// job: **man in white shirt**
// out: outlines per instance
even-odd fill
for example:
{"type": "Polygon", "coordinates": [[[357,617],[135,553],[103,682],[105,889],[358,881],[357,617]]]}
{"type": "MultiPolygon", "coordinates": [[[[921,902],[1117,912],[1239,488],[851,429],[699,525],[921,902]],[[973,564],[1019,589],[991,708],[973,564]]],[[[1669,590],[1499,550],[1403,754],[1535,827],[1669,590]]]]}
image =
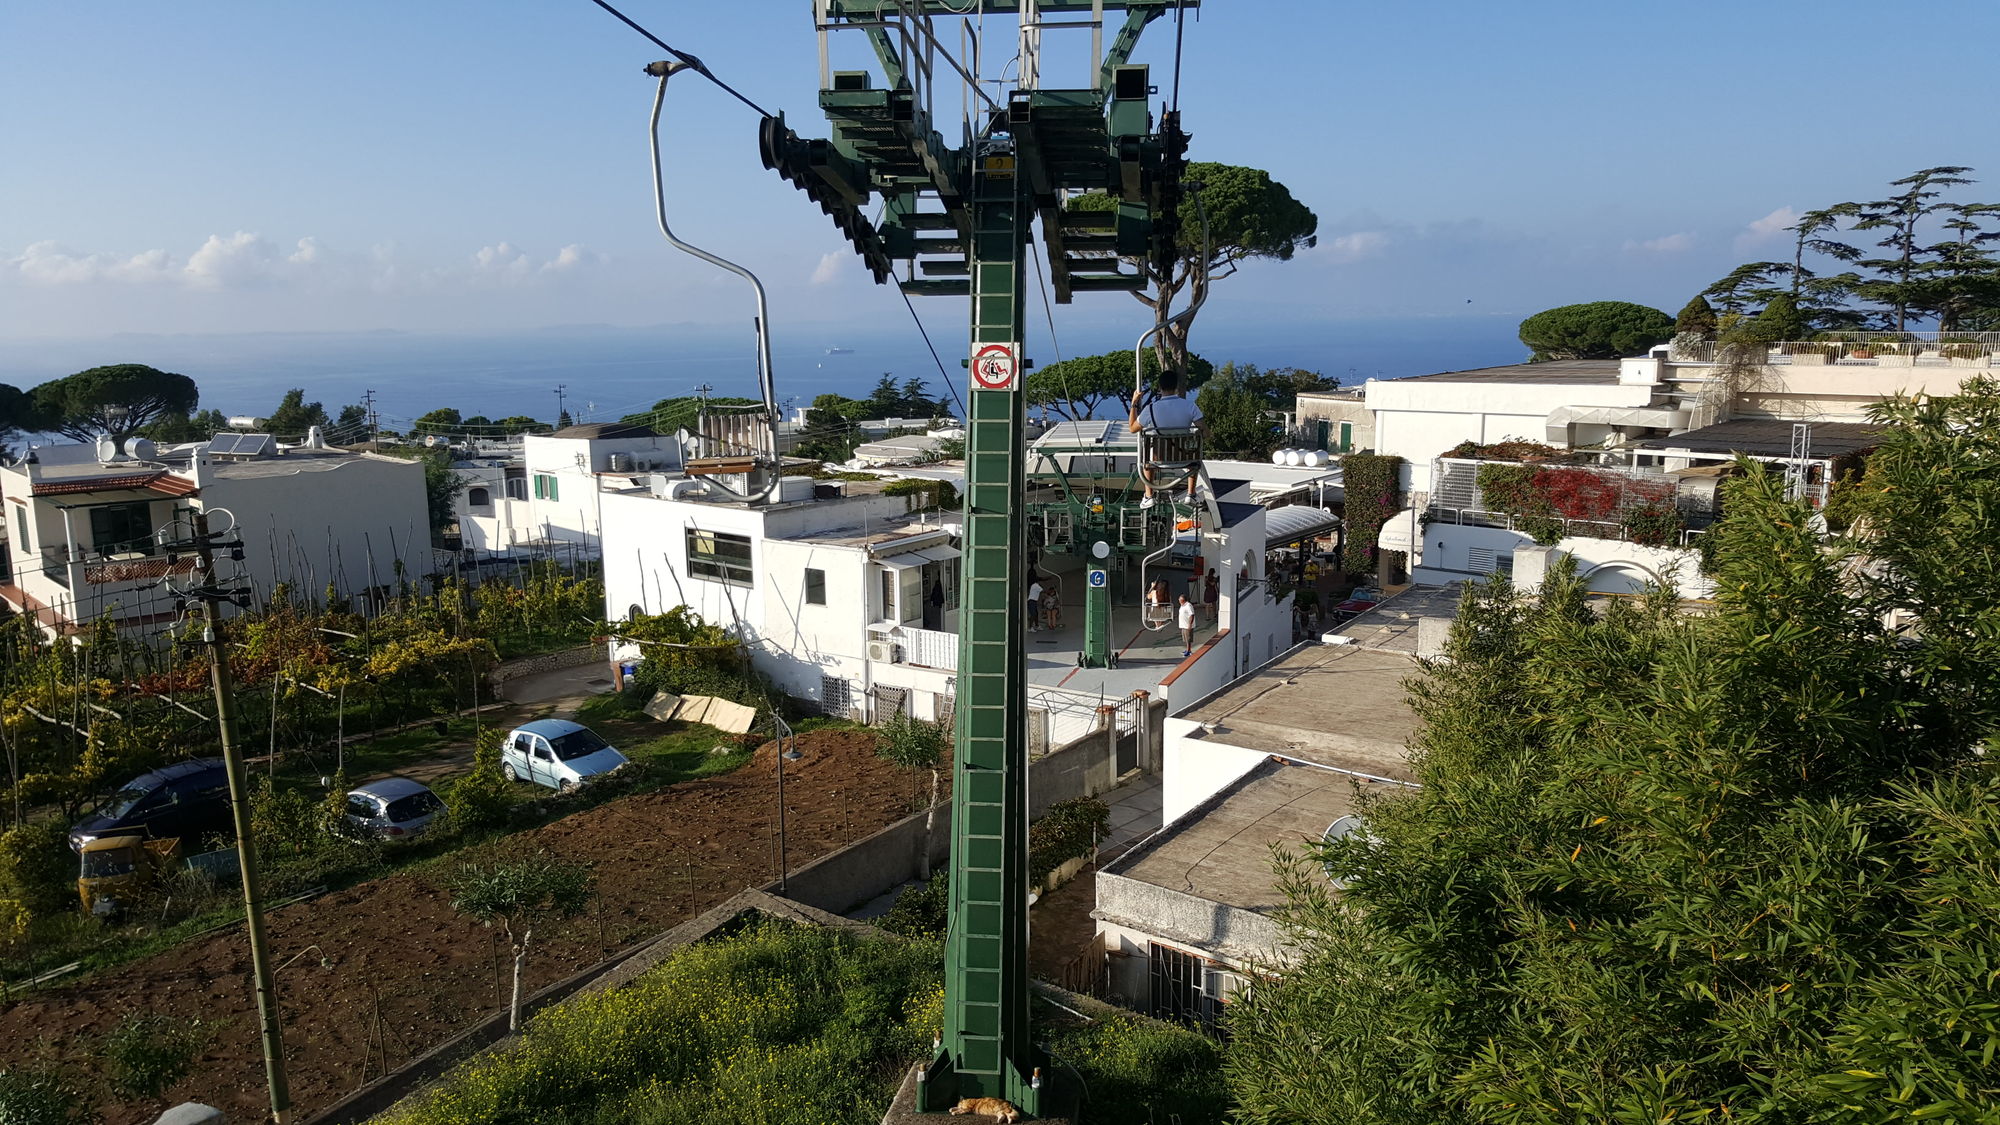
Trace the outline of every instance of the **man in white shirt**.
{"type": "Polygon", "coordinates": [[[1183,657],[1191,656],[1192,642],[1195,627],[1196,611],[1185,594],[1179,597],[1178,614],[1178,624],[1183,638],[1184,646],[1183,657]]]}
{"type": "MultiPolygon", "coordinates": [[[[1157,392],[1149,401],[1142,390],[1136,391],[1129,405],[1128,416],[1129,433],[1156,434],[1162,431],[1179,431],[1192,430],[1199,433],[1204,429],[1202,414],[1197,404],[1187,396],[1178,375],[1172,372],[1161,372],[1157,392]]],[[[1153,487],[1156,476],[1156,466],[1148,463],[1141,467],[1145,494],[1140,507],[1149,508],[1154,504],[1153,487]]],[[[1190,503],[1194,501],[1197,474],[1190,470],[1187,481],[1187,492],[1190,503]]]]}
{"type": "Polygon", "coordinates": [[[1027,596],[1027,609],[1028,627],[1031,632],[1038,630],[1040,623],[1040,606],[1043,594],[1043,587],[1038,577],[1032,577],[1027,596]]]}

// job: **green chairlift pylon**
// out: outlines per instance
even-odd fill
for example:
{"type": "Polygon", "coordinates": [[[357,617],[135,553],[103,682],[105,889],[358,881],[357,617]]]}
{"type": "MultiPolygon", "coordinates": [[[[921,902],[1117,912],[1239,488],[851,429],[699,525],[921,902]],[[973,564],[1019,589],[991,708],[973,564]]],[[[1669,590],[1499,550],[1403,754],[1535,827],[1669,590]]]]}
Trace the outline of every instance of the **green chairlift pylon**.
{"type": "MultiPolygon", "coordinates": [[[[778,118],[766,118],[759,134],[764,162],[810,195],[834,220],[880,282],[895,276],[894,263],[909,265],[897,283],[907,295],[969,295],[971,302],[963,552],[944,1027],[937,1055],[923,1071],[919,1109],[938,1111],[965,1097],[1005,1097],[1031,1117],[1042,1114],[1044,1066],[1029,1023],[1027,785],[1025,648],[1027,572],[1026,429],[1022,395],[1026,260],[1037,218],[1057,302],[1068,303],[1075,292],[1140,290],[1144,275],[1120,270],[1120,258],[1177,256],[1172,217],[1187,137],[1170,111],[1152,125],[1148,69],[1127,63],[1143,27],[1198,0],[867,0],[815,0],[816,30],[863,29],[882,65],[888,88],[876,90],[866,72],[828,72],[823,43],[821,104],[834,130],[831,140],[801,140],[778,118]],[[954,38],[932,34],[931,17],[1016,16],[1025,10],[1072,27],[1098,10],[1125,13],[1086,89],[1017,88],[998,101],[976,90],[980,118],[963,145],[948,146],[929,115],[933,55],[954,38]],[[1068,212],[1062,204],[1069,190],[1105,191],[1119,202],[1114,212],[1068,212]],[[884,199],[879,222],[864,214],[872,195],[884,199]]],[[[1091,656],[1109,661],[1107,583],[1086,593],[1086,623],[1099,639],[1091,656]]]]}

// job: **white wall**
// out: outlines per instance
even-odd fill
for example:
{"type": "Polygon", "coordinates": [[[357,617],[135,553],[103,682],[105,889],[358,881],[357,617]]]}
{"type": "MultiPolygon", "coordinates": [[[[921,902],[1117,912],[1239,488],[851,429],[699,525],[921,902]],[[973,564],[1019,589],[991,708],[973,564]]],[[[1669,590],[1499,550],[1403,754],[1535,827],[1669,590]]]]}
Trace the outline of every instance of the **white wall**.
{"type": "Polygon", "coordinates": [[[1545,441],[1547,414],[1563,406],[1643,407],[1652,403],[1652,385],[1468,381],[1418,380],[1369,380],[1365,386],[1365,401],[1375,415],[1375,448],[1379,453],[1404,457],[1411,472],[1410,490],[1428,491],[1431,460],[1463,441],[1490,443],[1510,438],[1545,441]]]}
{"type": "MultiPolygon", "coordinates": [[[[1635,594],[1660,581],[1672,581],[1682,597],[1703,598],[1713,594],[1713,583],[1699,571],[1699,555],[1693,549],[1650,547],[1619,540],[1568,536],[1555,545],[1556,552],[1574,557],[1579,575],[1585,576],[1593,593],[1635,594]]],[[[1469,553],[1475,547],[1504,555],[1534,544],[1529,536],[1509,530],[1433,523],[1425,532],[1424,565],[1412,573],[1415,581],[1426,584],[1442,584],[1488,573],[1471,571],[1469,553]]]]}
{"type": "Polygon", "coordinates": [[[1209,738],[1190,738],[1190,733],[1199,729],[1199,724],[1189,719],[1169,717],[1165,720],[1162,771],[1162,823],[1170,824],[1253,769],[1268,756],[1262,752],[1228,745],[1209,738]]]}
{"type": "MultiPolygon", "coordinates": [[[[345,595],[353,595],[373,585],[397,586],[396,561],[403,562],[403,578],[420,587],[434,563],[421,464],[417,461],[369,454],[340,457],[333,468],[240,478],[211,475],[200,494],[204,508],[226,507],[236,515],[246,550],[244,569],[260,596],[268,595],[275,582],[286,581],[300,594],[318,598],[330,582],[345,595]]],[[[255,462],[261,470],[272,462],[255,462]]]]}

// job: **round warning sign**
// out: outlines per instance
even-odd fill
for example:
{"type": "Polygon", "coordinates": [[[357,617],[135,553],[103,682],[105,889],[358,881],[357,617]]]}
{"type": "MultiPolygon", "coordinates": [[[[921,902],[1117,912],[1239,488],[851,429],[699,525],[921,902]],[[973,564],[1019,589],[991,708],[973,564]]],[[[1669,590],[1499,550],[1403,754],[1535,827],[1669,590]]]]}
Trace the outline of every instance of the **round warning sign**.
{"type": "Polygon", "coordinates": [[[1016,388],[1018,345],[1006,343],[994,343],[980,346],[973,353],[970,364],[974,388],[980,390],[1011,391],[1016,388]]]}
{"type": "Polygon", "coordinates": [[[1107,571],[1099,569],[1091,569],[1088,574],[1088,586],[1095,588],[1104,588],[1107,584],[1107,571]]]}

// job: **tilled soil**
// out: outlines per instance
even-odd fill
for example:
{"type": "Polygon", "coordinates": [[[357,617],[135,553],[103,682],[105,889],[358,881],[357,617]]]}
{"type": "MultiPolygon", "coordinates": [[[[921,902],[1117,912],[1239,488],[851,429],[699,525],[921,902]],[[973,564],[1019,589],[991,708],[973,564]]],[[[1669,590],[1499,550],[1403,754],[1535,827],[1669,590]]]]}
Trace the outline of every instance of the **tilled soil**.
{"type": "MultiPolygon", "coordinates": [[[[501,1008],[509,963],[503,936],[457,914],[443,885],[455,865],[448,860],[296,904],[268,916],[295,1117],[314,1112],[395,1067],[501,1008]]],[[[594,866],[597,896],[585,915],[534,937],[523,991],[533,992],[777,875],[775,752],[768,746],[734,773],[617,800],[512,838],[499,848],[539,849],[594,866]]],[[[246,939],[240,925],[55,991],[27,996],[0,1012],[0,1067],[57,1061],[82,1080],[104,1122],[149,1121],[160,1105],[123,1102],[101,1080],[101,1038],[129,1013],[144,1012],[203,1022],[214,1035],[187,1075],[168,1091],[168,1104],[195,1098],[224,1109],[231,1120],[260,1120],[268,1110],[246,939]]],[[[798,737],[801,760],[785,763],[788,852],[793,867],[879,829],[910,812],[912,777],[874,756],[872,733],[826,730],[798,737]]]]}

